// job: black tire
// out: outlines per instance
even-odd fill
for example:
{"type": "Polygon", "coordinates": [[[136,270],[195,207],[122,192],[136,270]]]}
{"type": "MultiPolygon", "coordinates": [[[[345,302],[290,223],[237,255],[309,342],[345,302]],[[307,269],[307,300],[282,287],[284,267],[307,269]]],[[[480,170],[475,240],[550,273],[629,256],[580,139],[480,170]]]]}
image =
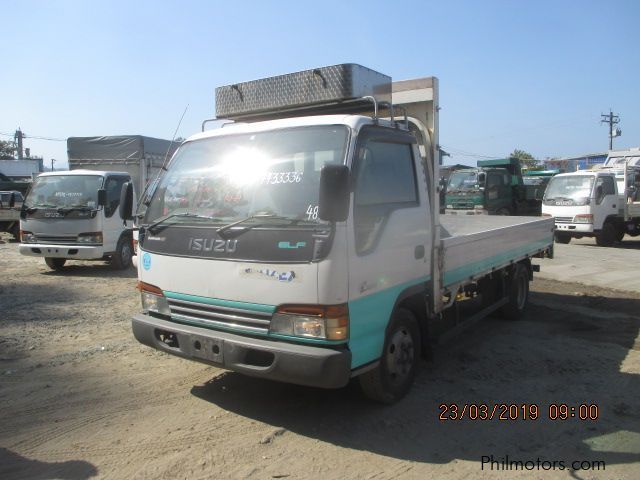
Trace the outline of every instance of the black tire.
{"type": "Polygon", "coordinates": [[[116,252],[112,256],[110,262],[111,267],[117,270],[124,270],[130,267],[132,263],[132,259],[133,251],[132,241],[131,237],[124,236],[119,239],[117,246],[116,252]]]}
{"type": "Polygon", "coordinates": [[[554,238],[557,243],[564,244],[569,244],[571,240],[571,236],[568,234],[555,232],[557,233],[554,234],[554,238]]]}
{"type": "Polygon", "coordinates": [[[48,267],[53,270],[60,271],[63,269],[67,259],[61,258],[45,257],[45,262],[48,267]]]}
{"type": "Polygon", "coordinates": [[[626,233],[623,226],[619,226],[616,230],[616,234],[615,239],[617,242],[621,242],[623,239],[626,233]]]}
{"type": "Polygon", "coordinates": [[[509,208],[504,207],[502,208],[501,208],[496,211],[496,215],[505,216],[510,216],[511,214],[511,212],[509,208]]]}
{"type": "Polygon", "coordinates": [[[612,246],[616,239],[616,230],[612,223],[608,222],[605,222],[600,232],[596,234],[596,242],[598,246],[608,247],[612,246]]]}
{"type": "Polygon", "coordinates": [[[20,229],[19,224],[20,223],[16,222],[11,229],[10,232],[13,236],[15,241],[20,241],[20,229]]]}
{"type": "Polygon", "coordinates": [[[521,264],[517,264],[513,269],[508,280],[508,303],[501,308],[501,312],[503,317],[509,320],[516,320],[522,317],[528,304],[529,290],[529,273],[527,268],[521,264]]]}
{"type": "Polygon", "coordinates": [[[393,313],[386,335],[382,354],[379,365],[374,369],[364,373],[358,377],[362,391],[368,398],[381,403],[392,404],[404,397],[412,386],[421,356],[421,341],[419,327],[415,317],[411,311],[404,309],[398,309],[393,313]]]}

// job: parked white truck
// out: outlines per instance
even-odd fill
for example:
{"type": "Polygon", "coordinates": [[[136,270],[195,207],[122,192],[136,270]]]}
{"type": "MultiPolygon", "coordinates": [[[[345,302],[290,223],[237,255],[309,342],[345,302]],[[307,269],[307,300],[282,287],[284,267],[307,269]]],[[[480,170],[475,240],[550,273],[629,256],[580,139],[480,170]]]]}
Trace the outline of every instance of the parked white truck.
{"type": "Polygon", "coordinates": [[[178,150],[141,213],[138,273],[143,312],[132,317],[133,334],[140,342],[162,351],[257,377],[327,388],[340,388],[356,376],[368,397],[389,403],[399,399],[410,389],[421,355],[443,334],[498,310],[513,319],[524,312],[533,271],[531,257],[551,255],[553,246],[553,220],[536,217],[450,217],[438,215],[438,81],[434,77],[399,82],[360,66],[349,63],[218,88],[216,92],[216,116],[241,122],[192,136],[178,150]],[[379,118],[382,105],[392,118],[379,118]]]}
{"type": "Polygon", "coordinates": [[[62,171],[43,173],[36,178],[21,210],[21,242],[19,249],[23,255],[44,257],[46,263],[51,269],[60,270],[68,260],[108,260],[114,268],[123,269],[130,267],[133,250],[131,221],[123,221],[118,213],[121,191],[125,184],[132,186],[132,195],[138,194],[157,173],[162,165],[164,158],[175,150],[176,145],[166,140],[136,135],[132,136],[70,137],[67,142],[70,171],[62,171]]]}
{"type": "Polygon", "coordinates": [[[610,246],[623,239],[624,235],[636,236],[640,235],[640,166],[631,163],[629,158],[622,161],[612,161],[597,169],[560,174],[552,178],[545,192],[541,214],[546,217],[553,217],[556,227],[555,239],[559,243],[569,244],[571,238],[594,237],[598,246],[610,246]]]}

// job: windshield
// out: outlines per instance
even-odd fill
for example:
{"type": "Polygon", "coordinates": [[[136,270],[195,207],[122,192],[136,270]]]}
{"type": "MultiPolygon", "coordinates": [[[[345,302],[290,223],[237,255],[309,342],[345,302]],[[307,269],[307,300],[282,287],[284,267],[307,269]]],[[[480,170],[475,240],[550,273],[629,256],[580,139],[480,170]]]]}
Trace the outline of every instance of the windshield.
{"type": "Polygon", "coordinates": [[[96,208],[97,202],[97,192],[101,188],[103,181],[103,177],[96,175],[58,175],[54,176],[41,176],[36,179],[31,190],[28,195],[25,202],[30,208],[54,208],[81,207],[96,208]]]}
{"type": "Polygon", "coordinates": [[[196,216],[210,217],[211,222],[226,224],[258,215],[253,221],[259,222],[261,217],[268,215],[318,223],[318,205],[320,170],[325,164],[344,164],[349,129],[343,126],[313,126],[254,133],[214,137],[185,143],[177,152],[168,171],[161,179],[152,196],[143,221],[147,224],[166,218],[172,223],[184,223],[196,221],[196,216]]]}
{"type": "Polygon", "coordinates": [[[462,171],[458,172],[454,172],[451,176],[448,183],[447,191],[455,192],[456,191],[477,190],[480,186],[478,180],[477,172],[467,172],[462,171]]]}
{"type": "Polygon", "coordinates": [[[551,179],[544,196],[545,200],[560,199],[567,199],[578,200],[590,198],[595,176],[577,175],[573,176],[557,176],[551,179]]]}

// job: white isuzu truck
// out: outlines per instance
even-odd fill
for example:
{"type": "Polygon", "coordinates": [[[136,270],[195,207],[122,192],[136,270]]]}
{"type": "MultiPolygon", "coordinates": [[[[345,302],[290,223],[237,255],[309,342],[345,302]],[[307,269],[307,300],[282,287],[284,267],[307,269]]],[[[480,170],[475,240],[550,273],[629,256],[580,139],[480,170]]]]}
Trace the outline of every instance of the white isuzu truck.
{"type": "MultiPolygon", "coordinates": [[[[390,78],[356,64],[330,66],[216,89],[216,117],[236,121],[221,128],[192,136],[178,149],[156,187],[142,204],[138,272],[143,312],[132,316],[133,335],[142,343],[168,353],[258,377],[325,388],[339,388],[356,376],[367,396],[387,404],[401,398],[411,386],[420,357],[426,353],[431,342],[499,309],[507,318],[521,315],[527,304],[529,283],[535,269],[531,257],[552,255],[554,225],[551,219],[503,216],[451,217],[438,215],[438,82],[434,77],[392,83],[390,78]]],[[[125,219],[132,215],[130,198],[122,214],[125,219]]]]}
{"type": "Polygon", "coordinates": [[[19,248],[22,255],[43,257],[50,269],[61,270],[68,260],[107,260],[114,268],[123,269],[130,267],[133,250],[132,239],[132,221],[123,221],[118,212],[122,188],[126,185],[130,185],[132,195],[139,194],[148,182],[156,176],[166,156],[175,150],[176,145],[169,141],[148,137],[135,135],[129,136],[73,137],[68,139],[67,146],[70,170],[44,173],[36,178],[23,204],[20,216],[21,242],[19,248]]]}
{"type": "Polygon", "coordinates": [[[611,156],[602,168],[555,175],[547,187],[543,198],[542,215],[546,217],[553,217],[556,227],[555,239],[559,243],[569,244],[571,238],[594,237],[598,246],[610,246],[623,239],[624,235],[636,236],[640,235],[640,167],[631,162],[629,158],[614,162],[611,156]]]}

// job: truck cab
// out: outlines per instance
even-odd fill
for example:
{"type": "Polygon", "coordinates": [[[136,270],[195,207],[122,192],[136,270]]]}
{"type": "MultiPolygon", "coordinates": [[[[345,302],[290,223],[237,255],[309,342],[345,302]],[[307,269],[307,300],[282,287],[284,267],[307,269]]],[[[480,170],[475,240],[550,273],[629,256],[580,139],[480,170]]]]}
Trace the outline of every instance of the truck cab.
{"type": "Polygon", "coordinates": [[[477,168],[462,169],[453,172],[449,178],[445,199],[445,213],[469,215],[481,214],[498,215],[536,215],[540,213],[540,203],[544,189],[534,185],[526,185],[523,181],[520,163],[516,157],[507,159],[478,161],[477,168]]]}
{"type": "MultiPolygon", "coordinates": [[[[176,356],[215,365],[251,376],[325,388],[340,388],[356,376],[367,397],[389,404],[404,396],[411,386],[419,361],[438,332],[460,328],[458,301],[477,308],[472,321],[499,309],[512,318],[523,313],[533,269],[529,258],[551,252],[553,224],[550,220],[501,217],[449,218],[440,222],[438,180],[437,78],[429,77],[392,83],[390,78],[355,64],[326,67],[216,89],[216,112],[219,117],[243,121],[191,136],[181,145],[139,209],[139,285],[143,311],[132,316],[132,332],[141,343],[176,356]],[[380,118],[381,108],[389,109],[390,118],[380,118]]],[[[126,208],[123,219],[133,214],[126,208]]]]}
{"type": "Polygon", "coordinates": [[[114,171],[73,170],[44,173],[37,177],[22,206],[20,214],[20,253],[24,255],[42,257],[50,268],[57,270],[62,269],[68,260],[107,260],[114,268],[123,269],[129,267],[132,253],[131,230],[131,223],[123,222],[118,213],[118,209],[122,187],[131,180],[129,173],[114,171]]]}
{"type": "Polygon", "coordinates": [[[624,174],[610,168],[604,168],[600,170],[580,171],[556,175],[550,181],[544,196],[542,210],[543,216],[554,217],[556,228],[555,238],[558,243],[569,243],[571,238],[594,237],[599,246],[610,246],[616,241],[620,241],[626,232],[634,234],[636,221],[626,222],[625,217],[626,202],[624,194],[624,174]]]}

